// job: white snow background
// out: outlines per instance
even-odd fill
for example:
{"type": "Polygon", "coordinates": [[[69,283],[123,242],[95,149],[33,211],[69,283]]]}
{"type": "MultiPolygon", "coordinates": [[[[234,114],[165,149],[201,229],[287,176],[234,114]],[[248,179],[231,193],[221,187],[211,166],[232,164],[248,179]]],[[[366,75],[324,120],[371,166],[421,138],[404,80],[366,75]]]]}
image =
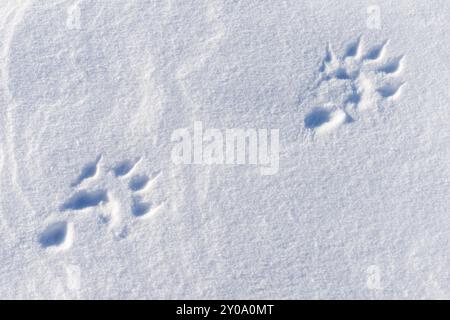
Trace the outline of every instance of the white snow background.
{"type": "Polygon", "coordinates": [[[449,298],[450,180],[450,2],[446,0],[301,1],[297,0],[208,0],[110,1],[0,0],[0,298],[80,299],[135,298],[170,299],[313,299],[430,299],[449,298]],[[280,162],[277,174],[264,176],[255,165],[176,165],[171,161],[172,133],[179,128],[192,128],[194,121],[201,121],[205,128],[257,128],[280,129],[280,162]]]}

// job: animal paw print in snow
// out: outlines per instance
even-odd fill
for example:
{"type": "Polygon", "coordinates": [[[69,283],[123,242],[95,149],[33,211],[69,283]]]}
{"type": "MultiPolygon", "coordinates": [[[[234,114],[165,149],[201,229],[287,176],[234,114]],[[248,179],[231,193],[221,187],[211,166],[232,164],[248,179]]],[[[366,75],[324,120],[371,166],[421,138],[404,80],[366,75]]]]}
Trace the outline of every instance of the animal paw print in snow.
{"type": "MultiPolygon", "coordinates": [[[[95,207],[101,212],[99,221],[106,224],[116,239],[124,238],[128,235],[127,219],[144,218],[151,216],[165,204],[163,200],[156,205],[147,199],[149,192],[160,174],[159,170],[150,176],[142,173],[135,173],[137,166],[141,162],[141,158],[119,162],[109,170],[102,172],[100,164],[102,157],[100,156],[92,162],[85,165],[76,179],[71,183],[71,187],[75,189],[73,194],[61,205],[60,212],[85,210],[95,207]]],[[[52,247],[65,248],[70,247],[73,237],[73,222],[60,221],[50,225],[42,234],[39,241],[43,247],[52,247]]]]}
{"type": "Polygon", "coordinates": [[[359,111],[378,105],[384,100],[394,100],[398,98],[405,83],[398,79],[404,68],[404,56],[388,57],[386,53],[389,40],[364,50],[361,37],[348,45],[342,57],[337,57],[329,44],[320,68],[319,78],[312,93],[304,102],[311,108],[304,119],[305,127],[312,130],[316,133],[323,133],[336,128],[345,123],[352,122],[359,111]]]}

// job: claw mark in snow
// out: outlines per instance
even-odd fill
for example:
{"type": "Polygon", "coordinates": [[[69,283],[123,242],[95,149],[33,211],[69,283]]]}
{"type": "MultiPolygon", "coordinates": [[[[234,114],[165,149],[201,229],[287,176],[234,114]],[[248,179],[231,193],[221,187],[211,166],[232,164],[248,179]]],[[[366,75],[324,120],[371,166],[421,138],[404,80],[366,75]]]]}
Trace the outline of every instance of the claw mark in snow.
{"type": "Polygon", "coordinates": [[[132,160],[127,160],[119,162],[113,169],[114,173],[115,173],[116,177],[125,176],[129,174],[135,167],[139,162],[141,160],[139,157],[138,159],[132,160]]]}
{"type": "Polygon", "coordinates": [[[375,46],[368,50],[368,51],[364,57],[365,60],[376,60],[383,57],[387,43],[389,42],[386,40],[380,45],[375,46]]]}
{"type": "Polygon", "coordinates": [[[103,202],[108,202],[108,196],[106,190],[99,190],[91,191],[81,190],[75,194],[64,203],[61,210],[81,210],[89,207],[93,207],[98,205],[103,202]]]}
{"type": "Polygon", "coordinates": [[[98,170],[98,165],[101,159],[101,155],[99,156],[98,156],[96,160],[92,162],[85,165],[81,171],[80,175],[78,177],[71,185],[73,187],[77,186],[83,182],[85,180],[93,177],[97,174],[98,170]]]}
{"type": "Polygon", "coordinates": [[[134,216],[138,217],[143,216],[148,213],[151,207],[151,203],[142,201],[143,200],[139,197],[134,197],[133,199],[132,208],[132,212],[134,216]]]}
{"type": "Polygon", "coordinates": [[[361,42],[361,37],[360,37],[354,42],[350,43],[347,47],[345,55],[345,58],[354,57],[355,57],[359,56],[360,52],[361,42]]]}
{"type": "Polygon", "coordinates": [[[378,70],[381,72],[383,72],[387,74],[392,74],[396,72],[401,70],[402,64],[402,63],[404,56],[402,56],[392,59],[378,70]]]}
{"type": "Polygon", "coordinates": [[[149,177],[145,175],[134,175],[130,180],[129,184],[129,188],[133,191],[138,191],[144,188],[146,188],[145,187],[149,181],[149,177]]]}
{"type": "Polygon", "coordinates": [[[397,84],[387,84],[377,89],[377,90],[382,97],[386,98],[393,97],[395,98],[400,92],[400,90],[404,84],[405,83],[401,83],[397,84]]]}
{"type": "Polygon", "coordinates": [[[52,224],[48,226],[40,236],[39,241],[42,247],[46,248],[50,247],[60,249],[66,249],[70,247],[72,243],[73,233],[73,227],[72,223],[64,222],[66,221],[57,222],[52,224]]]}
{"type": "Polygon", "coordinates": [[[305,119],[305,127],[312,129],[316,128],[317,133],[323,133],[327,131],[331,130],[343,124],[347,120],[347,116],[344,111],[337,108],[333,108],[317,107],[308,114],[305,119]]]}

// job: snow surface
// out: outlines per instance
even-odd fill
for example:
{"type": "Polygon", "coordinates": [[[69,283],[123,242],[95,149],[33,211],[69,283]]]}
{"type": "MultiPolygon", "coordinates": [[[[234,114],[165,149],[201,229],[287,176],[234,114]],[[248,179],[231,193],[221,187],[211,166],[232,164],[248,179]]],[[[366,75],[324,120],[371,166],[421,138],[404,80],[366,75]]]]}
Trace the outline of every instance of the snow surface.
{"type": "Polygon", "coordinates": [[[376,299],[387,298],[449,298],[450,182],[450,71],[449,0],[343,1],[256,0],[248,1],[195,0],[119,1],[0,0],[0,298],[71,298],[94,299],[119,298],[192,299],[283,298],[376,299]],[[280,162],[277,174],[261,176],[258,165],[176,165],[171,161],[172,133],[178,128],[191,128],[196,120],[208,128],[255,128],[280,129],[280,162]]]}

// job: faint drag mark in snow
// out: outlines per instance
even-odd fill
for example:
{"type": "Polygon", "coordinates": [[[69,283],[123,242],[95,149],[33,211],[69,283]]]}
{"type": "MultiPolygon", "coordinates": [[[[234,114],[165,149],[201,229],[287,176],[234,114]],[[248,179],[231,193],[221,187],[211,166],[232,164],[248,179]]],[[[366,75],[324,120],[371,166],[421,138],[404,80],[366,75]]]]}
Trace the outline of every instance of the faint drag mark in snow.
{"type": "Polygon", "coordinates": [[[67,13],[66,24],[67,28],[72,29],[77,29],[77,30],[81,29],[81,13],[80,9],[79,4],[80,1],[76,1],[67,8],[67,13]]]}
{"type": "Polygon", "coordinates": [[[348,44],[341,58],[337,57],[330,45],[327,46],[325,56],[319,69],[319,78],[314,87],[312,93],[301,103],[312,109],[304,117],[304,126],[315,133],[320,134],[334,130],[343,124],[352,122],[358,115],[359,111],[373,107],[377,107],[385,101],[392,102],[399,97],[405,82],[398,80],[404,69],[405,59],[403,55],[391,58],[386,55],[388,41],[365,49],[362,36],[348,44]]]}
{"type": "MultiPolygon", "coordinates": [[[[203,2],[205,6],[204,14],[208,25],[204,30],[208,30],[208,34],[204,35],[200,40],[195,42],[190,53],[178,67],[175,72],[175,78],[177,82],[180,93],[190,110],[191,116],[194,120],[208,117],[203,113],[203,109],[201,103],[192,90],[190,77],[197,72],[199,72],[203,69],[206,70],[209,62],[213,60],[214,56],[221,48],[221,46],[226,37],[227,28],[223,20],[223,12],[224,0],[208,0],[203,2]]],[[[206,202],[211,177],[210,166],[205,167],[200,181],[194,182],[196,191],[195,196],[198,204],[201,205],[206,202]]]]}
{"type": "Polygon", "coordinates": [[[366,11],[368,16],[367,15],[366,25],[368,29],[381,29],[381,8],[377,5],[372,5],[368,6],[366,11]]]}
{"type": "MultiPolygon", "coordinates": [[[[150,175],[139,173],[134,173],[141,159],[119,161],[108,170],[103,170],[100,164],[100,156],[92,162],[87,163],[82,169],[78,177],[71,185],[75,192],[60,206],[60,212],[77,211],[86,211],[94,209],[100,212],[99,222],[108,226],[115,239],[125,238],[128,234],[128,224],[133,223],[133,219],[144,219],[152,216],[164,206],[166,200],[158,201],[149,201],[148,196],[152,188],[162,172],[157,171],[150,175]],[[89,179],[95,176],[98,179],[89,179]],[[86,185],[81,188],[81,184],[86,185]]],[[[42,247],[62,247],[66,248],[71,245],[73,230],[72,223],[64,221],[50,225],[41,235],[39,241],[42,247]]]]}
{"type": "MultiPolygon", "coordinates": [[[[186,59],[176,71],[176,78],[181,81],[181,85],[184,91],[185,89],[183,82],[191,73],[204,67],[207,61],[214,53],[218,51],[225,35],[225,26],[221,19],[221,13],[224,1],[212,0],[206,2],[206,17],[211,29],[213,30],[213,34],[203,41],[199,41],[196,47],[195,53],[186,59]]],[[[186,95],[187,99],[191,95],[186,95]]]]}
{"type": "Polygon", "coordinates": [[[56,259],[58,260],[53,260],[49,268],[45,268],[45,274],[40,277],[34,276],[24,281],[26,283],[22,291],[17,298],[22,299],[32,299],[67,300],[82,299],[82,270],[79,265],[69,263],[63,259],[56,259]]]}
{"type": "Polygon", "coordinates": [[[381,270],[379,266],[375,265],[372,265],[368,267],[366,271],[367,275],[366,281],[366,285],[369,290],[382,290],[381,281],[381,270]]]}
{"type": "MultiPolygon", "coordinates": [[[[3,163],[9,169],[1,171],[1,178],[3,182],[7,184],[11,191],[14,190],[16,194],[22,198],[24,204],[31,213],[35,213],[33,208],[17,182],[18,173],[16,156],[14,150],[15,148],[13,138],[15,136],[14,125],[14,110],[17,105],[10,91],[9,86],[10,81],[9,68],[11,60],[10,56],[11,46],[13,40],[18,26],[24,21],[24,17],[33,2],[25,1],[21,2],[13,1],[7,1],[1,3],[0,26],[0,91],[2,108],[0,108],[0,131],[2,135],[3,163]]],[[[0,216],[0,221],[2,228],[5,227],[9,231],[4,234],[15,234],[11,230],[9,223],[4,216],[0,216]]]]}

